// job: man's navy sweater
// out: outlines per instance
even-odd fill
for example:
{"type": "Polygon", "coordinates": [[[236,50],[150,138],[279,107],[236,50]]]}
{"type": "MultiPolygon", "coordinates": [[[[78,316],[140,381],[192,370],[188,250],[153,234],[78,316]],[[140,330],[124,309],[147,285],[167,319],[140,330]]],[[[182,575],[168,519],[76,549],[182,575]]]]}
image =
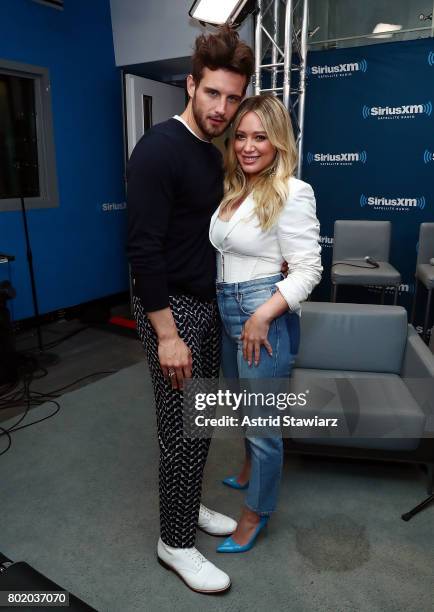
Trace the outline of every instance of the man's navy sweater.
{"type": "Polygon", "coordinates": [[[223,171],[221,154],[215,146],[198,138],[177,119],[171,119],[151,128],[138,142],[130,158],[127,171],[128,239],[127,251],[133,278],[134,294],[141,298],[145,312],[159,310],[169,306],[169,295],[191,295],[210,300],[215,294],[215,254],[208,237],[210,218],[222,199],[223,193],[223,171]]]}

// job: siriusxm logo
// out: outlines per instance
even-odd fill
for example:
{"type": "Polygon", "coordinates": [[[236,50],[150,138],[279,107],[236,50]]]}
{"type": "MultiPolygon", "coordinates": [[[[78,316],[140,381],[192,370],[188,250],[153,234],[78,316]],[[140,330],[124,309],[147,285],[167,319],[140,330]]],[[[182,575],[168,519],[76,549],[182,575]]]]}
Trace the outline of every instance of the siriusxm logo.
{"type": "MultiPolygon", "coordinates": [[[[386,294],[390,293],[394,293],[395,288],[394,286],[387,286],[385,287],[377,285],[370,285],[368,290],[372,292],[378,293],[385,290],[386,294]]],[[[414,284],[412,283],[407,284],[403,283],[399,285],[398,292],[399,295],[407,293],[412,295],[414,292],[414,284]]]]}
{"type": "Polygon", "coordinates": [[[317,153],[307,152],[306,159],[308,164],[317,163],[323,166],[349,166],[359,162],[365,164],[367,161],[367,154],[365,150],[360,152],[348,153],[338,153],[334,154],[330,153],[317,153]]]}
{"type": "Polygon", "coordinates": [[[434,51],[430,51],[428,54],[427,60],[429,65],[432,66],[434,66],[434,51]]]}
{"type": "MultiPolygon", "coordinates": [[[[422,335],[424,330],[423,326],[421,325],[416,325],[415,328],[418,333],[418,334],[422,335]]],[[[431,337],[433,332],[433,328],[426,330],[426,334],[427,338],[429,338],[431,337]]]]}
{"type": "Polygon", "coordinates": [[[319,238],[319,242],[322,247],[331,248],[332,248],[334,243],[334,239],[333,237],[325,236],[320,236],[319,238]]]}
{"type": "Polygon", "coordinates": [[[426,103],[422,104],[403,105],[395,107],[391,107],[387,106],[383,107],[370,107],[365,104],[362,108],[362,115],[365,120],[371,117],[379,119],[413,119],[417,115],[424,115],[431,116],[433,110],[431,100],[426,103]]]}
{"type": "Polygon", "coordinates": [[[419,209],[423,210],[426,205],[426,200],[424,196],[413,198],[401,197],[393,198],[389,198],[381,196],[367,196],[363,193],[360,197],[360,207],[370,206],[377,210],[400,210],[419,209]]]}
{"type": "Polygon", "coordinates": [[[423,160],[425,164],[427,164],[431,162],[434,162],[434,153],[429,151],[430,150],[425,150],[423,156],[423,160]]]}
{"type": "Polygon", "coordinates": [[[359,72],[366,73],[368,65],[367,61],[364,59],[357,62],[345,63],[333,65],[315,65],[307,68],[307,74],[321,78],[331,78],[352,76],[355,73],[359,72]]]}
{"type": "Polygon", "coordinates": [[[126,202],[123,202],[119,203],[103,203],[101,208],[103,212],[108,212],[113,211],[124,210],[128,207],[127,206],[126,202]]]}

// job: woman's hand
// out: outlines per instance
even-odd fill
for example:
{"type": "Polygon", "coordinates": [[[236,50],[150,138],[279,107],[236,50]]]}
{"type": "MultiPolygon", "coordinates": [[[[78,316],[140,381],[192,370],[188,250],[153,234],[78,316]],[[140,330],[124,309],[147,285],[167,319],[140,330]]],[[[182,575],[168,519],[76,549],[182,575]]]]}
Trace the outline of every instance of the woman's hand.
{"type": "Polygon", "coordinates": [[[272,347],[268,340],[268,333],[270,325],[270,320],[261,311],[260,307],[246,322],[243,327],[240,339],[243,341],[243,358],[248,361],[249,368],[252,364],[253,356],[254,358],[255,367],[259,364],[260,358],[260,354],[261,344],[265,347],[269,355],[272,356],[272,347]]]}
{"type": "Polygon", "coordinates": [[[248,361],[250,367],[254,356],[255,366],[259,365],[261,344],[265,347],[269,355],[272,356],[272,347],[268,339],[268,333],[271,322],[276,318],[288,310],[288,305],[278,289],[272,297],[262,304],[246,322],[243,328],[240,338],[243,343],[243,358],[248,361]]]}

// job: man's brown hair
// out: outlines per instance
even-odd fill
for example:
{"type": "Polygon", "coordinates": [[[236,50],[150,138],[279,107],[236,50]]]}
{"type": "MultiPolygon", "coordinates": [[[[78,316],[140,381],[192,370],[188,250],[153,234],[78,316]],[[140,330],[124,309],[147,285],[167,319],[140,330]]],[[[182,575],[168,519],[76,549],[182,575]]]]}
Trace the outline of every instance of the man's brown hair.
{"type": "Polygon", "coordinates": [[[206,67],[211,70],[224,69],[237,73],[246,77],[246,89],[254,70],[254,57],[252,49],[243,41],[240,40],[237,32],[227,24],[219,28],[217,34],[201,35],[196,38],[194,53],[192,57],[192,76],[197,86],[200,82],[203,74],[203,69],[206,67]]]}

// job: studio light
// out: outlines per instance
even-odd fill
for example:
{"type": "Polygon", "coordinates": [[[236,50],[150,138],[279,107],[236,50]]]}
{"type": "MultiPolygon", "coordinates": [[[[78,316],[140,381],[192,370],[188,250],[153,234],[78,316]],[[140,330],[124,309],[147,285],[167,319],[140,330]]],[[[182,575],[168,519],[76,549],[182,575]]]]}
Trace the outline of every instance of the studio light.
{"type": "Polygon", "coordinates": [[[227,23],[235,27],[239,26],[246,17],[256,9],[256,0],[196,0],[190,10],[189,15],[201,23],[213,25],[221,25],[227,23]]]}
{"type": "Polygon", "coordinates": [[[375,27],[373,31],[373,38],[391,38],[393,32],[396,32],[402,29],[402,25],[381,23],[378,23],[375,27]]]}

